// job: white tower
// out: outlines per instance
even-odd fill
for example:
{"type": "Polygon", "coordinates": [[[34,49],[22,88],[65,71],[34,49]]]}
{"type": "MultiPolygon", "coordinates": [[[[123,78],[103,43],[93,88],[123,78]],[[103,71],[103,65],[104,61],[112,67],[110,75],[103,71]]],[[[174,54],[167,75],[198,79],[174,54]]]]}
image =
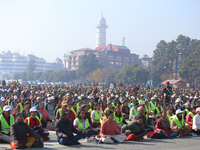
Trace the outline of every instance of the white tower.
{"type": "Polygon", "coordinates": [[[98,19],[98,23],[96,27],[97,29],[97,36],[96,43],[96,47],[102,46],[106,46],[106,28],[108,28],[107,24],[106,26],[106,21],[104,17],[103,19],[103,15],[98,19]]]}

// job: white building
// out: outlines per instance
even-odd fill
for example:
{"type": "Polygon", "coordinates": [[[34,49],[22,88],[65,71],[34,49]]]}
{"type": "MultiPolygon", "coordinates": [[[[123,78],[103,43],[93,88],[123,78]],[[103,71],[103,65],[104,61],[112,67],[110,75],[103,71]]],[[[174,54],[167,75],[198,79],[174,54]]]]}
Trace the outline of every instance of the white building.
{"type": "Polygon", "coordinates": [[[102,46],[106,46],[106,28],[108,28],[107,24],[106,26],[106,21],[104,17],[103,18],[103,14],[98,20],[98,23],[96,27],[97,29],[97,36],[96,43],[96,47],[102,46]]]}

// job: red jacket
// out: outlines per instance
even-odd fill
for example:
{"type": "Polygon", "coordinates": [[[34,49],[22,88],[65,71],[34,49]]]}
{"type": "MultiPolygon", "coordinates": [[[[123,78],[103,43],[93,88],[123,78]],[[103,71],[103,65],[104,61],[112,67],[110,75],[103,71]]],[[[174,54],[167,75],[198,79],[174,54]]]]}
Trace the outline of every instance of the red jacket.
{"type": "Polygon", "coordinates": [[[69,114],[68,119],[72,121],[72,123],[75,119],[75,115],[73,111],[70,111],[69,114]]]}

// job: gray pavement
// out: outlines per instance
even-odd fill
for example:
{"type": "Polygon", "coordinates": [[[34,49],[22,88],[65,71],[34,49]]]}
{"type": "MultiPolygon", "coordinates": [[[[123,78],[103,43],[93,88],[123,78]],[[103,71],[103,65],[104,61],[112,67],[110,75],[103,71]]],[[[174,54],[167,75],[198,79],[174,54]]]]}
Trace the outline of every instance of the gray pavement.
{"type": "MultiPolygon", "coordinates": [[[[170,139],[150,139],[145,137],[145,139],[141,141],[125,141],[124,143],[110,144],[103,144],[87,143],[85,139],[81,140],[80,139],[81,145],[67,146],[63,146],[57,143],[55,132],[50,132],[50,141],[44,142],[44,148],[41,149],[46,150],[53,150],[57,149],[62,150],[66,149],[71,150],[79,149],[84,150],[97,150],[108,149],[113,150],[111,149],[130,150],[134,149],[141,150],[147,150],[145,149],[152,150],[188,150],[190,149],[195,150],[200,149],[200,136],[195,137],[189,136],[190,137],[185,137],[170,139]]],[[[8,144],[0,144],[0,150],[10,149],[10,145],[8,144]]],[[[31,148],[31,150],[36,150],[35,148],[31,148]]]]}

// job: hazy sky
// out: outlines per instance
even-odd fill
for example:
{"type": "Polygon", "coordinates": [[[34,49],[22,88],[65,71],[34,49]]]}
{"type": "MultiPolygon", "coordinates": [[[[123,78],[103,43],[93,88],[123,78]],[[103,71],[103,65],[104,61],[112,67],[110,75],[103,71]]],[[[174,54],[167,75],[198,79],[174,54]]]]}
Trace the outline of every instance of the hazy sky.
{"type": "Polygon", "coordinates": [[[168,42],[176,39],[178,35],[182,34],[193,38],[200,39],[200,8],[199,10],[200,0],[0,0],[0,52],[10,50],[13,52],[19,51],[20,54],[33,54],[39,57],[43,57],[48,61],[53,62],[58,57],[62,59],[64,54],[72,50],[88,47],[95,48],[96,42],[96,24],[102,13],[107,22],[108,27],[107,30],[107,44],[111,43],[118,45],[122,45],[122,37],[126,38],[125,44],[132,52],[140,55],[140,57],[147,53],[151,57],[159,40],[164,40],[168,42]]]}

